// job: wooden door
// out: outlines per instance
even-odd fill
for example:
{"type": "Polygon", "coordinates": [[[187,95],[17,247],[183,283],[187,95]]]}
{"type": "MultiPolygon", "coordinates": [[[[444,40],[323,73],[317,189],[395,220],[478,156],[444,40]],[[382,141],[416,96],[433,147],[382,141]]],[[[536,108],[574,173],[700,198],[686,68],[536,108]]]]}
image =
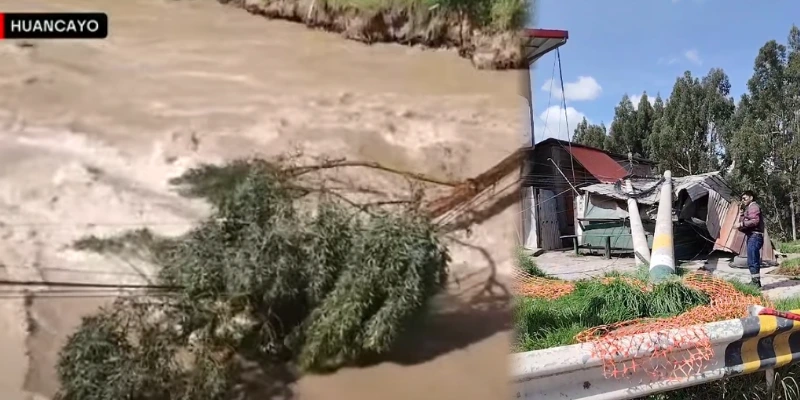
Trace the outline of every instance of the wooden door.
{"type": "Polygon", "coordinates": [[[562,247],[561,242],[556,203],[554,192],[549,190],[539,189],[536,198],[536,210],[540,249],[549,250],[558,249],[562,247]]]}

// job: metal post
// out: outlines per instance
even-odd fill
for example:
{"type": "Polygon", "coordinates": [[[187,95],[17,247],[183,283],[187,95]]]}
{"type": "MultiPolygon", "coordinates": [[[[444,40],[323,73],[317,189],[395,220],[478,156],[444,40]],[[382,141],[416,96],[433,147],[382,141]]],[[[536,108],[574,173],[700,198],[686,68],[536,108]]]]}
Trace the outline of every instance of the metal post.
{"type": "MultiPolygon", "coordinates": [[[[641,266],[650,263],[650,251],[638,207],[636,199],[629,197],[627,201],[628,203],[628,210],[631,228],[633,246],[636,259],[636,265],[641,266]]],[[[628,192],[632,194],[633,190],[632,182],[630,180],[626,180],[626,187],[628,192]]]]}
{"type": "Polygon", "coordinates": [[[674,274],[676,270],[675,264],[673,231],[672,210],[672,177],[670,171],[665,171],[664,176],[664,182],[661,188],[656,223],[649,273],[651,281],[656,282],[664,279],[674,274]]]}

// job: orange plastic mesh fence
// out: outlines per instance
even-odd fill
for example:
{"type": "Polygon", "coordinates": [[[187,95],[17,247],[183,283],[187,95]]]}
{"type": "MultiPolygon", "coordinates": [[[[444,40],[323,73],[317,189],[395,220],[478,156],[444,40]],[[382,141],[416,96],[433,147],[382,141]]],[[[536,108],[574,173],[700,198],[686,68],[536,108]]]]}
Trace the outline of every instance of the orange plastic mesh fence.
{"type": "Polygon", "coordinates": [[[532,276],[516,269],[513,281],[512,288],[516,294],[520,296],[553,300],[572,293],[575,287],[573,282],[532,276]]]}
{"type": "MultiPolygon", "coordinates": [[[[707,294],[710,298],[710,304],[696,307],[675,317],[641,319],[594,327],[580,333],[575,338],[577,342],[593,344],[593,356],[603,360],[605,377],[610,378],[621,378],[637,371],[646,371],[655,379],[680,379],[700,370],[705,362],[713,356],[713,350],[708,336],[702,324],[729,319],[742,318],[748,315],[747,306],[754,304],[773,307],[771,303],[757,296],[747,295],[739,291],[730,283],[704,272],[693,272],[682,278],[685,285],[707,294]],[[626,359],[635,354],[641,355],[630,360],[614,361],[620,358],[626,359]]],[[[521,296],[553,300],[571,293],[575,287],[573,282],[534,277],[519,271],[514,280],[514,292],[521,296]]],[[[601,278],[602,283],[622,280],[645,291],[651,290],[648,283],[629,277],[601,278]]]]}

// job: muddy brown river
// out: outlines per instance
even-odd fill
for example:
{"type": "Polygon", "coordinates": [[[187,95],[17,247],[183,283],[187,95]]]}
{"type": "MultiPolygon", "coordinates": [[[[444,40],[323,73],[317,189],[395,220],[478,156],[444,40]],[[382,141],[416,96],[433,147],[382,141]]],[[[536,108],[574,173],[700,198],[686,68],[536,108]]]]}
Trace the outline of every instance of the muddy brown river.
{"type": "MultiPolygon", "coordinates": [[[[87,234],[108,235],[144,225],[164,234],[180,234],[209,212],[204,204],[177,196],[167,184],[167,179],[200,162],[218,162],[242,156],[273,156],[287,152],[378,161],[391,166],[453,179],[471,177],[499,161],[519,144],[519,122],[516,73],[479,71],[450,51],[417,49],[394,45],[365,45],[288,22],[267,20],[212,1],[127,0],[123,1],[78,0],[24,1],[0,0],[1,11],[104,11],[110,16],[110,35],[106,41],[0,41],[0,275],[1,279],[122,283],[144,283],[153,277],[153,266],[134,260],[71,250],[70,243],[87,234]]],[[[396,354],[373,366],[346,369],[331,375],[305,377],[263,397],[317,399],[486,399],[506,396],[506,360],[510,330],[504,294],[490,279],[501,280],[510,267],[509,254],[516,236],[517,210],[509,209],[474,226],[461,244],[454,244],[453,284],[440,301],[440,315],[402,342],[396,354]]],[[[19,287],[0,288],[0,399],[49,399],[59,387],[54,371],[57,351],[82,317],[110,299],[110,291],[71,293],[40,289],[32,301],[26,303],[19,287]]],[[[380,178],[363,178],[375,185],[382,185],[380,178]]]]}

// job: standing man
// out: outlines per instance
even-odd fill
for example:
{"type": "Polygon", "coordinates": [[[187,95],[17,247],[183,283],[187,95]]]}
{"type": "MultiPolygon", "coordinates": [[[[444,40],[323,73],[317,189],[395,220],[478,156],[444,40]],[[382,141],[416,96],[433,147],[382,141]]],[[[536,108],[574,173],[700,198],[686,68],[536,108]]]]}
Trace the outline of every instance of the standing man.
{"type": "Polygon", "coordinates": [[[755,286],[761,288],[760,274],[761,262],[761,251],[764,241],[764,223],[759,205],[755,202],[755,194],[749,190],[744,192],[741,198],[742,204],[740,208],[740,220],[735,227],[746,235],[746,246],[748,267],[751,275],[751,283],[755,286]]]}

